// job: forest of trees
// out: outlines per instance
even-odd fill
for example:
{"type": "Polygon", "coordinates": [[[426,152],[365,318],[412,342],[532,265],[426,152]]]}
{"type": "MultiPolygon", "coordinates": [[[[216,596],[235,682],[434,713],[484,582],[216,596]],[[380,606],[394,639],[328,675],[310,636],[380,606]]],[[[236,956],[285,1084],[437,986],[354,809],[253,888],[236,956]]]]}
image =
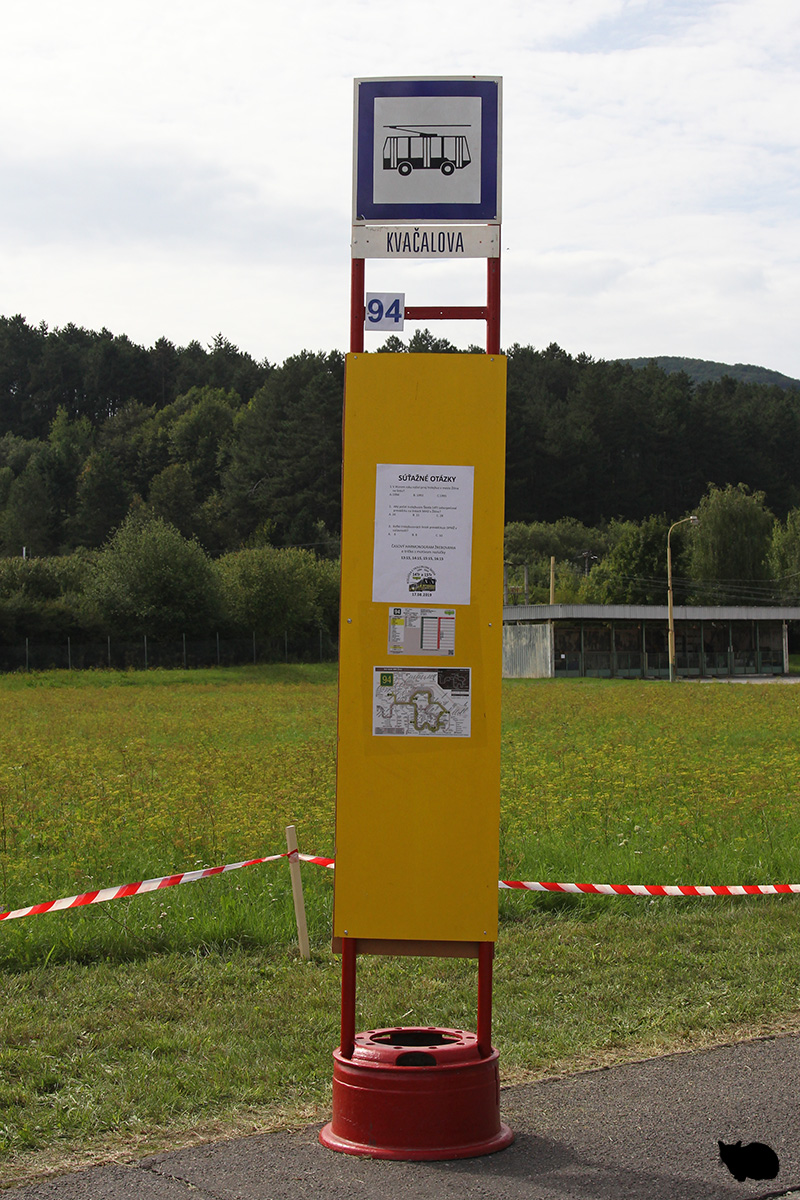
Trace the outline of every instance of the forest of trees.
{"type": "MultiPolygon", "coordinates": [[[[217,608],[200,622],[245,626],[244,601],[231,601],[234,564],[256,550],[304,552],[311,563],[334,565],[338,555],[344,355],[303,351],[280,364],[256,361],[219,335],[207,349],[195,341],[182,349],[163,338],[147,349],[106,330],[34,327],[19,315],[0,322],[0,637],[19,636],[35,599],[46,628],[106,627],[111,620],[137,624],[110,603],[98,581],[112,547],[152,526],[163,543],[169,529],[212,571],[217,608]]],[[[530,598],[547,599],[551,553],[556,555],[562,598],[663,601],[666,532],[672,522],[695,510],[704,518],[696,531],[676,530],[673,549],[683,596],[798,601],[800,572],[800,388],[724,377],[695,383],[686,372],[571,355],[554,344],[542,350],[516,345],[508,350],[507,559],[515,598],[526,566],[530,598]]],[[[423,330],[406,346],[390,338],[383,352],[459,351],[423,330]]],[[[315,621],[335,621],[327,598],[311,604],[315,621]]],[[[322,567],[317,594],[330,596],[330,569],[322,567]]]]}
{"type": "MultiPolygon", "coordinates": [[[[745,484],[717,486],[711,484],[695,509],[698,524],[679,523],[671,538],[674,598],[677,604],[742,605],[800,604],[800,509],[792,509],[782,523],[766,508],[764,493],[752,493],[745,484]]],[[[672,520],[664,515],[655,515],[638,522],[617,520],[593,529],[567,517],[555,522],[513,523],[505,527],[505,584],[509,603],[548,603],[550,592],[550,562],[555,557],[556,603],[665,604],[667,592],[666,543],[672,520]]]]}
{"type": "Polygon", "coordinates": [[[714,382],[726,375],[740,382],[770,385],[775,384],[785,388],[800,388],[800,381],[787,376],[780,372],[750,364],[724,364],[709,360],[703,360],[674,356],[658,356],[654,358],[627,358],[620,360],[635,367],[644,368],[652,362],[669,373],[684,372],[695,383],[714,382]]]}

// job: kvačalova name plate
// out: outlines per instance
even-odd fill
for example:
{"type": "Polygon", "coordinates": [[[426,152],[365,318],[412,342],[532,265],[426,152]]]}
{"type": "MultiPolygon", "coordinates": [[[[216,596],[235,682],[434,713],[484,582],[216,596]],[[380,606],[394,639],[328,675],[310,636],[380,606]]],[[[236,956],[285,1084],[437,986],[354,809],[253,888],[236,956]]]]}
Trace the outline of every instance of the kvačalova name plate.
{"type": "Polygon", "coordinates": [[[492,258],[500,256],[500,225],[461,225],[379,226],[353,226],[352,247],[352,258],[379,258],[433,260],[449,258],[492,258]]]}

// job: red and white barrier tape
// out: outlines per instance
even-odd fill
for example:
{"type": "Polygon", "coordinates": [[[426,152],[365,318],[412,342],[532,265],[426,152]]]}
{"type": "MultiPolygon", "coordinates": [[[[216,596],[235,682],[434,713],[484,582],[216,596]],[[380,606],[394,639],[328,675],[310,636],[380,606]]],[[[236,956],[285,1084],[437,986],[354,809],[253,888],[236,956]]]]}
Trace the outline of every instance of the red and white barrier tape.
{"type": "Polygon", "coordinates": [[[564,892],[576,894],[587,894],[637,896],[732,896],[794,894],[800,893],[800,884],[748,885],[638,885],[585,884],[544,882],[500,881],[499,888],[547,892],[564,892]]]}
{"type": "MultiPolygon", "coordinates": [[[[301,861],[334,869],[336,859],[291,851],[216,867],[180,873],[85,893],[0,913],[0,921],[69,909],[152,892],[185,883],[190,883],[246,867],[268,863],[295,856],[301,861]]],[[[639,885],[587,884],[501,880],[498,884],[499,889],[580,894],[657,897],[671,896],[686,897],[800,894],[800,884],[747,885],[639,885]]]]}
{"type": "Polygon", "coordinates": [[[73,896],[0,913],[0,921],[69,909],[151,892],[185,883],[189,883],[242,868],[276,861],[296,854],[300,860],[323,866],[332,867],[334,863],[333,859],[307,855],[293,851],[211,868],[185,872],[85,893],[73,896]]]}

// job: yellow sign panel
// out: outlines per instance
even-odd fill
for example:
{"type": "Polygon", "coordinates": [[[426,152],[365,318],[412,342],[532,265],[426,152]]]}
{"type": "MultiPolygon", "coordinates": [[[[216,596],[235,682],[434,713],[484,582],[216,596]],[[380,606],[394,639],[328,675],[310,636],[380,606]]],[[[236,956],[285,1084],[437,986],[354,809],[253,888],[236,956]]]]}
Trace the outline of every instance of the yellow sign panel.
{"type": "Polygon", "coordinates": [[[465,942],[496,940],[497,932],[506,359],[500,355],[350,354],[347,360],[345,402],[334,937],[465,942]]]}

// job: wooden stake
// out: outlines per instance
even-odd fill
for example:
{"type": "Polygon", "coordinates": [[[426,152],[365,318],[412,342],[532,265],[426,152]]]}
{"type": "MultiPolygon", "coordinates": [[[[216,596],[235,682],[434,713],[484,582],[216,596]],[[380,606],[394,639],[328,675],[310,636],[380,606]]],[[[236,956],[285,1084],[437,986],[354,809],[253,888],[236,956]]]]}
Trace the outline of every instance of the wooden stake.
{"type": "Polygon", "coordinates": [[[295,913],[298,935],[298,941],[301,957],[305,960],[310,960],[310,951],[301,876],[300,861],[296,853],[298,847],[295,826],[291,825],[286,828],[286,838],[290,869],[295,913]]]}

